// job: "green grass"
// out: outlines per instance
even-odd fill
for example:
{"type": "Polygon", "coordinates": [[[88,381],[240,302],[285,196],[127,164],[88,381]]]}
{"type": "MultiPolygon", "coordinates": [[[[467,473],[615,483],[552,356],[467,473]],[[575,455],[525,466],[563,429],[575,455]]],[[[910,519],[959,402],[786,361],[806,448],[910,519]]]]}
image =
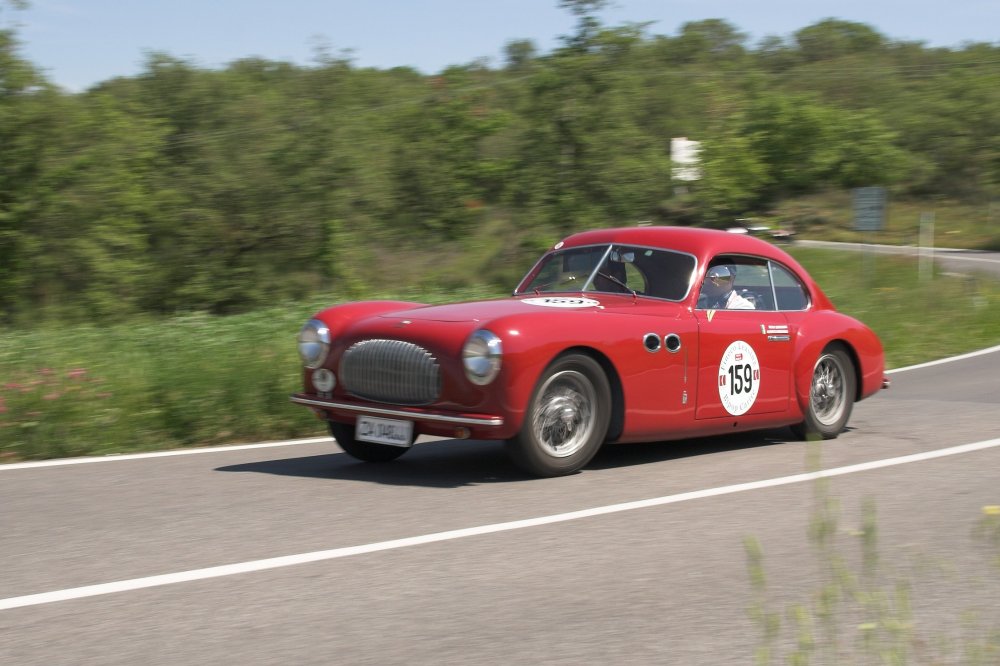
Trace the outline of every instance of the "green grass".
{"type": "Polygon", "coordinates": [[[932,201],[924,201],[890,198],[886,212],[885,228],[878,232],[859,232],[854,230],[852,191],[844,190],[804,196],[784,201],[759,220],[775,227],[792,227],[802,238],[848,242],[867,242],[897,245],[920,245],[920,217],[927,213],[933,213],[935,230],[934,246],[1000,251],[1000,201],[986,201],[970,203],[944,199],[932,201]]]}
{"type": "MultiPolygon", "coordinates": [[[[104,327],[46,324],[30,330],[0,331],[0,461],[114,453],[274,439],[324,434],[324,429],[307,410],[289,404],[287,397],[299,387],[301,369],[294,339],[304,320],[331,300],[277,307],[228,318],[194,315],[159,321],[147,320],[104,327]]],[[[893,368],[1000,343],[1000,287],[993,283],[941,276],[921,284],[914,261],[795,248],[794,254],[814,275],[840,309],[868,323],[884,339],[889,367],[893,368]]],[[[436,302],[504,295],[493,288],[473,287],[445,292],[381,293],[377,297],[436,302]]]]}
{"type": "Polygon", "coordinates": [[[12,458],[39,458],[158,449],[256,439],[260,437],[305,435],[316,431],[315,425],[290,409],[280,397],[294,390],[297,366],[293,340],[297,328],[308,314],[287,309],[229,318],[191,316],[164,322],[142,322],[104,328],[92,327],[46,328],[0,335],[0,410],[0,454],[12,458]]]}

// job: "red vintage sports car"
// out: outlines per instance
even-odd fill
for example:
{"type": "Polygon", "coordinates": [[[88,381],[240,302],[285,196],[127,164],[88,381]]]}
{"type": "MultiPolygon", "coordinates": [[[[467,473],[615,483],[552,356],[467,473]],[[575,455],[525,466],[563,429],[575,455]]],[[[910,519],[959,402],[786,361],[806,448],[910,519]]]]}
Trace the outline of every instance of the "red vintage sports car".
{"type": "Polygon", "coordinates": [[[836,438],[849,419],[853,404],[886,386],[882,344],[864,324],[837,311],[803,268],[788,254],[763,240],[714,230],[664,227],[635,227],[582,232],[559,242],[538,261],[509,298],[434,306],[394,301],[357,302],[325,309],[305,324],[298,338],[304,368],[304,391],[290,397],[328,422],[331,433],[346,452],[363,461],[385,462],[404,454],[419,434],[504,441],[513,460],[528,472],[543,476],[565,475],[582,469],[605,442],[661,441],[789,425],[802,437],[836,438]]]}

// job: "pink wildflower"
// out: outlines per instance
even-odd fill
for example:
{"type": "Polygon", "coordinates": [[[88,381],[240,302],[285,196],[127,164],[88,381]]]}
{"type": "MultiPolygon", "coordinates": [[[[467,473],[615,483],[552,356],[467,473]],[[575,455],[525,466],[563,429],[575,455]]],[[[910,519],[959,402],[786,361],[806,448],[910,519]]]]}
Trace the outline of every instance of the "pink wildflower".
{"type": "Polygon", "coordinates": [[[58,392],[53,392],[43,396],[43,400],[50,401],[56,400],[60,398],[62,394],[58,392]]]}
{"type": "Polygon", "coordinates": [[[81,379],[87,374],[87,370],[84,368],[76,368],[67,372],[67,377],[71,379],[81,379]]]}

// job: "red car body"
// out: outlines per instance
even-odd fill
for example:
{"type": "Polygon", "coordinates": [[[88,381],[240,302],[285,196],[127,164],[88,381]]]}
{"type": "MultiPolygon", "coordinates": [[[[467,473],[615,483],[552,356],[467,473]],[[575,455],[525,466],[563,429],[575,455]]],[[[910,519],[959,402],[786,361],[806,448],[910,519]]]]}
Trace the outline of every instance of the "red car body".
{"type": "MultiPolygon", "coordinates": [[[[838,312],[802,267],[784,251],[760,239],[713,230],[664,227],[634,227],[581,232],[564,240],[543,256],[510,298],[432,306],[396,301],[357,302],[319,311],[310,325],[327,329],[319,346],[321,357],[304,370],[304,389],[290,398],[329,422],[338,441],[352,438],[360,416],[412,424],[411,439],[419,434],[513,442],[516,460],[535,474],[554,475],[577,471],[604,442],[660,441],[789,425],[833,438],[844,427],[852,404],[885,386],[883,349],[876,335],[859,321],[838,312]],[[741,275],[758,277],[744,295],[757,302],[754,310],[715,308],[704,301],[703,287],[710,266],[730,266],[739,292],[741,275]],[[551,456],[524,453],[526,430],[546,425],[578,431],[589,428],[587,436],[598,443],[580,454],[565,455],[558,442],[547,444],[551,456]],[[542,405],[543,385],[563,358],[577,362],[560,379],[542,405]],[[500,354],[498,358],[477,355],[485,343],[470,348],[470,336],[484,329],[500,354]],[[468,371],[465,362],[496,374],[486,383],[468,371]],[[547,269],[570,286],[543,284],[540,277],[547,269]],[[605,268],[619,270],[621,281],[604,274],[605,268]],[[601,275],[615,281],[600,287],[601,275]],[[836,390],[845,394],[834,406],[836,390]],[[574,261],[585,269],[571,272],[574,261]],[[322,387],[314,380],[322,369],[322,387]]],[[[364,460],[395,458],[409,443],[389,449],[380,444],[354,442],[364,460]],[[388,456],[365,455],[381,449],[388,456]]]]}

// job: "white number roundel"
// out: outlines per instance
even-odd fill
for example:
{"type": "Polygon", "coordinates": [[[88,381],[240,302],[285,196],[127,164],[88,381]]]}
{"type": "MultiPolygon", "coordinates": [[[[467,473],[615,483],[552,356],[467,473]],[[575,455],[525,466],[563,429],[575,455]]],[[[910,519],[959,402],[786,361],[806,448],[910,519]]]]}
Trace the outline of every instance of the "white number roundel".
{"type": "Polygon", "coordinates": [[[524,299],[522,303],[539,306],[558,308],[580,308],[600,306],[600,302],[593,299],[582,297],[562,297],[553,296],[549,297],[536,297],[524,299]]]}
{"type": "Polygon", "coordinates": [[[761,375],[758,359],[752,347],[743,341],[738,340],[729,345],[722,357],[719,368],[718,381],[719,393],[723,407],[732,415],[742,415],[752,407],[758,394],[761,375]]]}

